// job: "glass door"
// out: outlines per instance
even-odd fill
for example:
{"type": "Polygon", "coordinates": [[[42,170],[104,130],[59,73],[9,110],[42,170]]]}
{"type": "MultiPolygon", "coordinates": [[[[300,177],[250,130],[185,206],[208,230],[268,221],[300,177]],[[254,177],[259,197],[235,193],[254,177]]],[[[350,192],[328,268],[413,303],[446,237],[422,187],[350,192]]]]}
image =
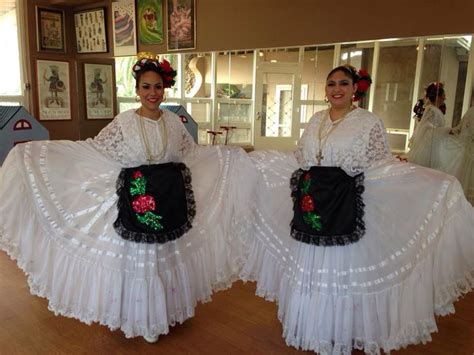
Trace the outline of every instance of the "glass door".
{"type": "Polygon", "coordinates": [[[256,111],[254,123],[254,145],[255,149],[267,149],[290,150],[294,149],[299,138],[299,120],[301,81],[300,72],[298,64],[283,64],[261,63],[257,69],[256,77],[256,111]]]}

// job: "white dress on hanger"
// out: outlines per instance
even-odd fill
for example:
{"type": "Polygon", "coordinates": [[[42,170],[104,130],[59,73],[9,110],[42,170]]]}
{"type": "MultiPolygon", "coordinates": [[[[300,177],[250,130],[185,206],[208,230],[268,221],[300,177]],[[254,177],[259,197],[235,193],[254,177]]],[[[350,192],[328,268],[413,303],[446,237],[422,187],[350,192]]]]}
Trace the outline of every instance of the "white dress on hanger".
{"type": "Polygon", "coordinates": [[[250,236],[247,261],[241,274],[243,280],[257,280],[257,295],[278,302],[278,316],[283,326],[283,335],[288,345],[325,354],[349,354],[352,348],[362,349],[371,354],[398,349],[409,344],[429,341],[436,328],[435,316],[454,312],[453,301],[474,287],[474,208],[466,201],[459,181],[444,173],[392,159],[382,121],[368,111],[358,108],[351,112],[332,131],[323,147],[321,165],[341,167],[348,175],[365,174],[363,201],[365,205],[364,219],[366,230],[360,241],[348,245],[323,247],[300,242],[290,237],[290,222],[293,216],[293,206],[290,187],[290,177],[297,168],[307,169],[317,163],[316,158],[319,148],[318,134],[321,122],[323,132],[329,131],[332,124],[328,118],[328,110],[316,113],[308,124],[300,141],[296,155],[273,151],[253,152],[251,156],[259,172],[253,216],[241,230],[241,234],[250,236]]]}
{"type": "Polygon", "coordinates": [[[438,164],[435,157],[434,151],[439,139],[437,133],[441,132],[438,128],[445,127],[445,121],[443,113],[435,106],[431,104],[427,104],[422,117],[420,121],[417,125],[413,135],[410,141],[410,150],[408,154],[408,160],[409,162],[427,167],[432,167],[438,164]]]}
{"type": "Polygon", "coordinates": [[[457,177],[461,183],[465,192],[466,196],[470,202],[474,204],[474,107],[471,107],[464,115],[459,125],[451,130],[443,130],[439,135],[436,147],[436,160],[437,164],[432,167],[457,177]]]}
{"type": "Polygon", "coordinates": [[[75,318],[88,324],[94,321],[107,326],[112,330],[121,329],[127,337],[165,335],[171,326],[193,316],[196,302],[209,300],[213,291],[229,287],[232,281],[237,278],[242,262],[242,244],[232,236],[235,224],[239,224],[247,210],[249,191],[241,182],[243,177],[251,183],[252,166],[245,152],[237,147],[200,147],[196,145],[176,114],[163,110],[167,140],[160,123],[144,118],[144,127],[153,152],[165,151],[165,155],[153,163],[184,162],[191,171],[197,213],[192,224],[192,229],[178,239],[162,244],[136,243],[122,239],[113,228],[117,213],[116,181],[122,167],[134,167],[146,163],[145,147],[140,136],[139,116],[132,109],[120,114],[93,139],[82,141],[38,141],[17,145],[9,154],[1,170],[0,182],[0,247],[14,259],[27,275],[31,293],[48,299],[50,310],[57,314],[75,318]]]}

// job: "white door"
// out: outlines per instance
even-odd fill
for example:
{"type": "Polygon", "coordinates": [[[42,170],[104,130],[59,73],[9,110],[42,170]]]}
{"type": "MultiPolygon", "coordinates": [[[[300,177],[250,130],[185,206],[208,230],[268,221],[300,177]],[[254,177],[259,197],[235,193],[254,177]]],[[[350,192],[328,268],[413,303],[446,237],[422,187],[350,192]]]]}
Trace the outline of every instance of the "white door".
{"type": "Polygon", "coordinates": [[[254,132],[254,147],[259,150],[264,149],[294,150],[299,137],[299,121],[301,80],[299,64],[284,64],[262,63],[257,67],[256,78],[254,132]]]}

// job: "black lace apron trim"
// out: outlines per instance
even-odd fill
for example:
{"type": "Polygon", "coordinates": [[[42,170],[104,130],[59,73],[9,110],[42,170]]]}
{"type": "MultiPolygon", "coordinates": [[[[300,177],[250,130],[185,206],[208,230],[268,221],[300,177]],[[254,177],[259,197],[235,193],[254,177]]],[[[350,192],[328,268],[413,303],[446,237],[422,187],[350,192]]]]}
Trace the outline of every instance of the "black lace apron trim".
{"type": "Polygon", "coordinates": [[[291,236],[298,241],[319,246],[340,246],[357,242],[365,233],[363,193],[364,189],[364,173],[352,177],[346,174],[341,168],[313,166],[308,170],[297,169],[293,174],[290,181],[291,193],[294,205],[294,215],[291,224],[291,236]]]}
{"type": "Polygon", "coordinates": [[[192,222],[196,213],[196,206],[191,181],[191,173],[184,163],[172,163],[145,165],[132,168],[123,168],[117,180],[116,186],[118,198],[117,206],[119,215],[113,225],[116,232],[124,239],[142,243],[165,243],[176,239],[180,237],[192,228],[192,222]]]}

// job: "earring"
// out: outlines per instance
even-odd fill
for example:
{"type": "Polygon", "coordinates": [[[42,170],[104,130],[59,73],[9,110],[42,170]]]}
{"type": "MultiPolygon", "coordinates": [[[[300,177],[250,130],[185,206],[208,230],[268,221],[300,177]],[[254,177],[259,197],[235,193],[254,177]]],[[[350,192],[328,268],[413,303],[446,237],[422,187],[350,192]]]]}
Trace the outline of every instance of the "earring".
{"type": "Polygon", "coordinates": [[[136,102],[140,102],[140,96],[137,95],[135,99],[136,102]]]}
{"type": "Polygon", "coordinates": [[[324,102],[327,103],[329,103],[329,100],[327,96],[324,97],[324,102]]]}

